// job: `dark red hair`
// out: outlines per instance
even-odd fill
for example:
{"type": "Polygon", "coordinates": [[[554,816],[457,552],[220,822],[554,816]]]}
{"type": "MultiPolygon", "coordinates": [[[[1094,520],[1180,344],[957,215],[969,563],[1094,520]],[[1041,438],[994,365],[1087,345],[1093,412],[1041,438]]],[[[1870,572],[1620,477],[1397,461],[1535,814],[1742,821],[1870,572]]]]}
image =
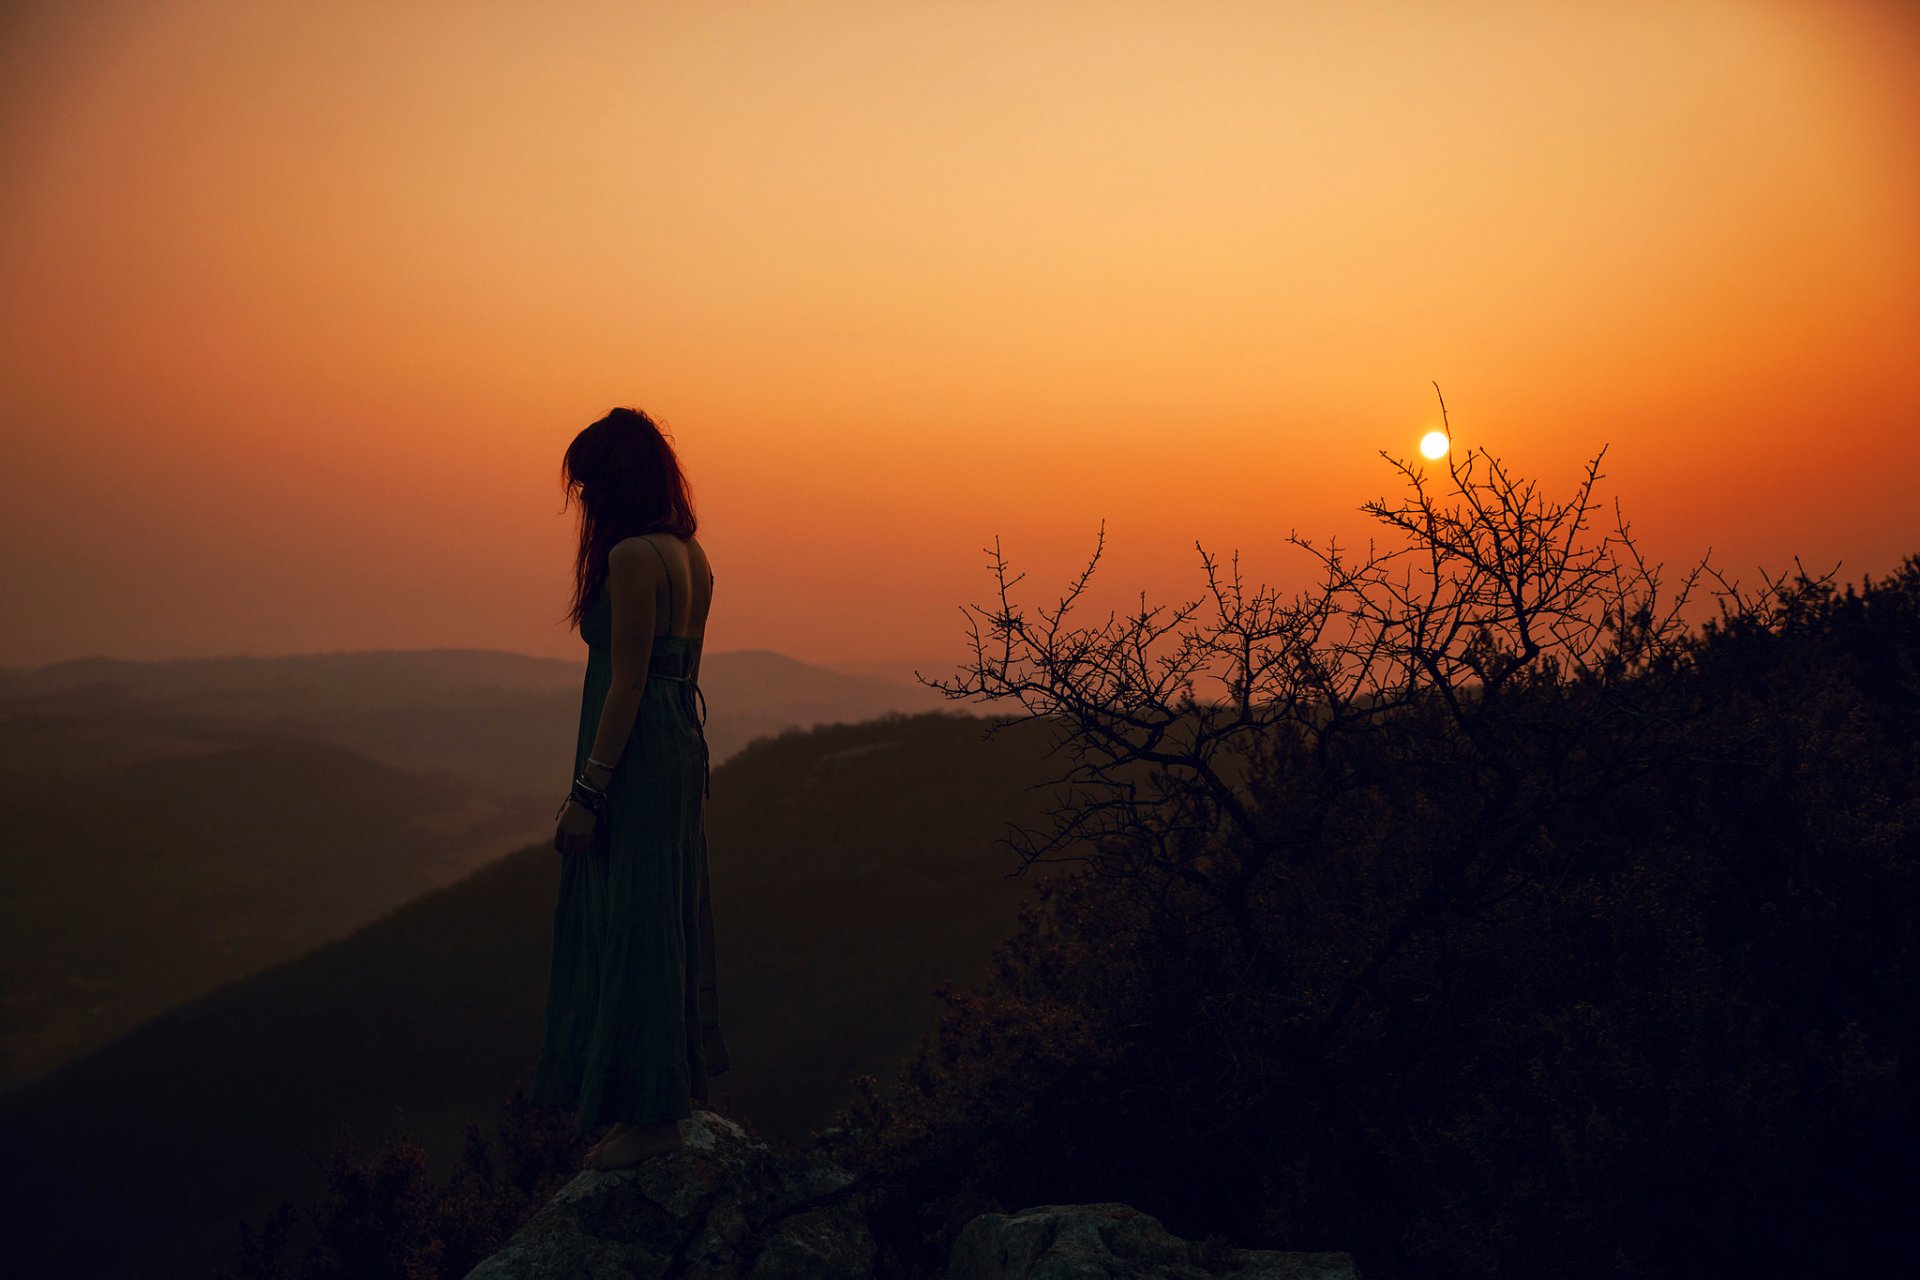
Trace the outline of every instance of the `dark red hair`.
{"type": "Polygon", "coordinates": [[[696,532],[696,520],[690,488],[669,439],[652,417],[637,409],[619,406],[581,431],[568,446],[562,460],[563,512],[567,501],[578,501],[580,511],[573,598],[567,618],[576,629],[606,580],[610,548],[625,537],[664,531],[685,539],[696,532]]]}

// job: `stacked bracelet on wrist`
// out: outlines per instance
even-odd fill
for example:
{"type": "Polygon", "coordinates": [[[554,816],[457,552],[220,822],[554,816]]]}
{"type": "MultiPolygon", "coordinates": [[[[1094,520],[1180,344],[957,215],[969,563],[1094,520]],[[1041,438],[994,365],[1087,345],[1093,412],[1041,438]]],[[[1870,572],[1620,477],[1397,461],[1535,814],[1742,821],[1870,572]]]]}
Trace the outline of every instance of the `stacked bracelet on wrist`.
{"type": "Polygon", "coordinates": [[[602,789],[586,782],[584,774],[574,779],[570,793],[571,798],[597,815],[604,809],[608,794],[602,789]]]}
{"type": "Polygon", "coordinates": [[[604,790],[587,783],[583,774],[574,780],[568,794],[555,814],[557,820],[569,801],[576,803],[597,816],[601,814],[606,804],[607,794],[604,790]]]}
{"type": "MultiPolygon", "coordinates": [[[[605,789],[588,783],[584,770],[574,780],[569,793],[556,813],[556,820],[569,800],[576,802],[597,816],[604,810],[607,798],[605,789]]],[[[607,770],[611,775],[614,767],[589,755],[587,759],[588,765],[607,770]]]]}

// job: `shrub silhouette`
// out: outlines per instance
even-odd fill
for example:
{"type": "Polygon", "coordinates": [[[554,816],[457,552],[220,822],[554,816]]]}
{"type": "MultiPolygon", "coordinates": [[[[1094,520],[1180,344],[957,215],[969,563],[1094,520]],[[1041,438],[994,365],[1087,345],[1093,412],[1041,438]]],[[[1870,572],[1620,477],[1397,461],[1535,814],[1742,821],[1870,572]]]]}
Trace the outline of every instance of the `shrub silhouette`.
{"type": "Polygon", "coordinates": [[[1192,603],[1076,627],[1069,616],[1100,554],[1055,607],[1025,612],[995,546],[999,601],[976,612],[974,663],[945,692],[1010,699],[1055,727],[1073,797],[1046,828],[1009,838],[1028,860],[1079,860],[1079,870],[1044,884],[981,992],[942,991],[948,1007],[887,1094],[871,1076],[823,1138],[871,1184],[889,1274],[936,1275],[958,1226],[977,1211],[1074,1200],[1128,1200],[1190,1237],[1221,1233],[1242,1246],[1353,1250],[1367,1276],[1841,1273],[1888,1261],[1916,1187],[1912,1031],[1920,717],[1920,559],[1857,591],[1799,571],[1749,593],[1700,562],[1667,589],[1620,519],[1595,532],[1597,457],[1569,499],[1551,502],[1484,454],[1467,453],[1438,477],[1395,461],[1409,496],[1366,506],[1397,540],[1357,558],[1295,538],[1321,568],[1318,587],[1290,600],[1245,589],[1201,550],[1210,592],[1192,603]],[[1716,583],[1717,617],[1689,629],[1684,612],[1702,583],[1716,583]]]}
{"type": "Polygon", "coordinates": [[[586,1145],[565,1113],[532,1107],[523,1082],[503,1105],[498,1157],[476,1123],[465,1126],[465,1148],[456,1169],[443,1185],[431,1178],[425,1148],[406,1130],[404,1114],[396,1110],[394,1126],[379,1150],[362,1160],[348,1139],[336,1139],[327,1166],[328,1188],[322,1205],[304,1211],[316,1236],[300,1263],[290,1266],[284,1259],[296,1216],[295,1205],[284,1202],[258,1230],[239,1223],[236,1267],[218,1272],[223,1280],[433,1280],[463,1276],[501,1247],[514,1230],[578,1172],[586,1145]]]}

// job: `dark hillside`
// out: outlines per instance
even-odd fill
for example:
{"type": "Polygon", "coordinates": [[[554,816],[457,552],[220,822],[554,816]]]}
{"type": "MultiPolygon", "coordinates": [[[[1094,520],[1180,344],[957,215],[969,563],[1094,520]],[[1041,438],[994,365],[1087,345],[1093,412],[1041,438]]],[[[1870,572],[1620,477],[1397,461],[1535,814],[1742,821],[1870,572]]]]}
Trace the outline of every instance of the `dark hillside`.
{"type": "MultiPolygon", "coordinates": [[[[1316,707],[1269,730],[1270,751],[1245,787],[1247,822],[1184,844],[1192,824],[1115,849],[1108,876],[1056,876],[982,988],[962,994],[901,1071],[892,1098],[861,1102],[830,1143],[881,1191],[875,1231],[913,1275],[939,1274],[956,1225],[984,1208],[1094,1201],[1133,1203],[1185,1236],[1221,1235],[1252,1248],[1345,1248],[1371,1278],[1870,1275],[1910,1266],[1913,1206],[1920,1201],[1920,1003],[1920,556],[1893,573],[1843,590],[1803,576],[1768,589],[1642,667],[1614,659],[1449,697],[1408,697],[1389,715],[1358,712],[1334,730],[1316,707]]],[[[1512,651],[1479,637],[1472,655],[1490,665],[1512,651]]],[[[1388,613],[1395,635],[1444,636],[1388,613]]]]}
{"type": "MultiPolygon", "coordinates": [[[[0,1102],[0,1142],[10,1154],[0,1194],[32,1231],[17,1234],[12,1261],[24,1274],[194,1276],[230,1259],[238,1220],[257,1222],[279,1201],[311,1202],[324,1187],[321,1165],[337,1130],[370,1147],[388,1131],[397,1106],[439,1161],[452,1162],[463,1122],[489,1123],[536,1055],[559,854],[534,845],[401,908],[339,941],[167,1013],[0,1102]]],[[[978,980],[1033,880],[1005,878],[1013,857],[993,842],[1009,820],[1037,821],[1043,794],[1024,789],[1047,774],[1041,726],[1021,726],[988,743],[976,718],[937,713],[788,733],[753,745],[715,771],[710,821],[722,1011],[737,1069],[721,1079],[725,1103],[771,1131],[797,1136],[827,1121],[852,1072],[885,1069],[934,1018],[933,982],[978,980]]]]}
{"type": "Polygon", "coordinates": [[[0,1090],[12,1090],[151,1017],[242,975],[296,957],[437,886],[448,884],[525,837],[534,806],[505,800],[452,776],[420,776],[330,744],[281,735],[214,730],[157,716],[103,714],[0,724],[0,744],[11,756],[0,775],[0,931],[8,940],[0,967],[0,1090]]]}

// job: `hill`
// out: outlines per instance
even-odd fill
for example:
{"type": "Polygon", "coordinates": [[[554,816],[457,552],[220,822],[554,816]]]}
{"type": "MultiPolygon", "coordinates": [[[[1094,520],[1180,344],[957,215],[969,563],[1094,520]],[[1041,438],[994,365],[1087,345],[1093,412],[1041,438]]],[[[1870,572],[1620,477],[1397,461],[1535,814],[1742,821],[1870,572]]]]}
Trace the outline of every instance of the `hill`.
{"type": "MultiPolygon", "coordinates": [[[[88,658],[0,672],[0,724],[18,712],[112,712],[133,703],[152,714],[209,727],[267,728],[347,748],[402,769],[450,774],[509,793],[564,791],[578,716],[585,650],[577,662],[485,650],[360,651],[267,657],[242,656],[148,662],[88,658]]],[[[708,738],[717,762],[754,739],[793,725],[863,721],[883,714],[940,709],[946,705],[939,693],[909,680],[827,669],[764,649],[708,652],[702,660],[701,683],[709,705],[708,738]]]]}
{"type": "MultiPolygon", "coordinates": [[[[280,1200],[310,1201],[322,1189],[321,1162],[336,1131],[370,1147],[387,1131],[398,1107],[438,1161],[452,1162],[465,1121],[488,1122],[537,1054],[558,863],[551,847],[533,846],[499,860],[304,957],[252,975],[141,1025],[122,1038],[0,1101],[0,1140],[10,1155],[0,1192],[34,1231],[19,1234],[10,1252],[26,1275],[203,1275],[211,1263],[229,1261],[237,1220],[257,1222],[280,1200]]],[[[718,1079],[719,1100],[772,1132],[801,1137],[848,1097],[847,1077],[863,1071],[887,1077],[916,1034],[932,1023],[937,980],[976,981],[1031,888],[1031,878],[1009,877],[1014,857],[993,842],[1009,822],[1037,823],[1046,806],[1046,728],[1017,724],[989,742],[972,716],[940,713],[789,731],[753,744],[715,770],[709,822],[722,1016],[736,1068],[718,1079]]]]}
{"type": "MultiPolygon", "coordinates": [[[[580,709],[581,664],[486,651],[442,650],[133,662],[94,658],[0,674],[0,927],[9,941],[0,965],[0,1094],[17,1087],[169,1007],[265,966],[291,959],[551,831],[553,810],[566,785],[580,709]]],[[[823,721],[858,721],[939,701],[934,691],[812,667],[767,651],[710,654],[703,667],[714,761],[723,762],[753,738],[823,721]]]]}

